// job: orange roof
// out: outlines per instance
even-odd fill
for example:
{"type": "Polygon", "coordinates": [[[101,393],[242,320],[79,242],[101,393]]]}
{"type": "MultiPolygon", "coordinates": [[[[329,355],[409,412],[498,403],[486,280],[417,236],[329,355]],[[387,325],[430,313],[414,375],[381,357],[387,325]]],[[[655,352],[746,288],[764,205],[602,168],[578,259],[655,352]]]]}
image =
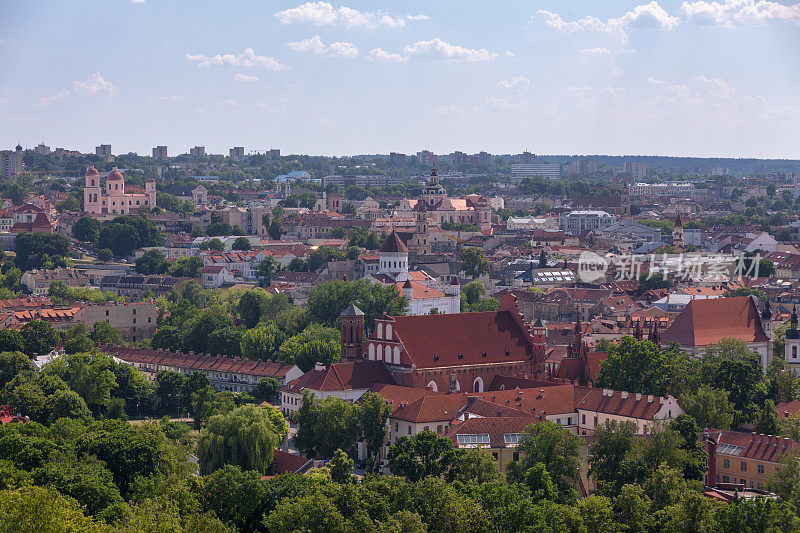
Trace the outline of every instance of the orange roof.
{"type": "Polygon", "coordinates": [[[662,336],[661,343],[675,342],[683,346],[706,346],[728,337],[750,342],[765,342],[769,341],[762,327],[758,311],[751,297],[740,297],[694,300],[689,303],[662,336]]]}
{"type": "Polygon", "coordinates": [[[412,299],[416,300],[430,298],[437,298],[444,297],[445,293],[437,289],[429,287],[416,281],[407,280],[406,282],[399,282],[395,283],[395,288],[399,294],[403,294],[403,289],[405,284],[410,284],[412,289],[412,299]]]}

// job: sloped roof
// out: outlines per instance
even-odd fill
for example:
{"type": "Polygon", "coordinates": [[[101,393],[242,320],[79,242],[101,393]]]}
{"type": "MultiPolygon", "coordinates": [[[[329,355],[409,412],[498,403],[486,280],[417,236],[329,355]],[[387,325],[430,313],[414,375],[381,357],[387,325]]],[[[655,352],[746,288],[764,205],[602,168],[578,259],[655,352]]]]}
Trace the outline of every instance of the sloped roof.
{"type": "Polygon", "coordinates": [[[531,360],[531,348],[527,332],[522,330],[510,312],[501,310],[496,312],[485,312],[393,317],[395,333],[402,343],[409,357],[418,368],[524,361],[531,360]]]}
{"type": "Polygon", "coordinates": [[[339,391],[359,389],[369,389],[377,383],[385,383],[394,384],[394,380],[384,364],[379,361],[361,361],[346,363],[336,363],[331,365],[324,370],[312,370],[290,383],[288,387],[288,392],[300,392],[305,389],[321,391],[339,391]]]}
{"type": "Polygon", "coordinates": [[[393,230],[391,234],[387,237],[379,251],[382,252],[399,252],[408,253],[408,248],[402,241],[398,235],[396,231],[393,230]]]}
{"type": "Polygon", "coordinates": [[[516,447],[516,443],[506,443],[505,435],[516,435],[521,434],[524,428],[538,421],[535,417],[521,416],[512,417],[471,418],[456,426],[454,426],[447,432],[446,437],[450,438],[456,447],[474,447],[477,445],[463,445],[459,446],[457,443],[457,435],[482,435],[489,434],[489,448],[497,448],[516,447]]]}
{"type": "Polygon", "coordinates": [[[511,389],[469,394],[470,395],[495,404],[520,410],[532,416],[537,415],[553,415],[574,413],[576,387],[572,383],[531,389],[511,389]]]}
{"type": "Polygon", "coordinates": [[[662,407],[659,397],[640,394],[627,393],[627,397],[623,398],[623,393],[616,391],[610,391],[610,395],[604,393],[604,389],[599,389],[583,387],[575,387],[575,408],[626,417],[648,420],[652,420],[662,407]],[[585,390],[586,394],[582,394],[585,390]]]}
{"type": "Polygon", "coordinates": [[[800,449],[800,444],[788,438],[752,433],[748,433],[725,430],[710,429],[703,432],[705,435],[709,435],[717,441],[717,455],[731,455],[742,458],[773,462],[778,462],[783,453],[800,449]]]}
{"type": "Polygon", "coordinates": [[[749,342],[765,342],[769,340],[763,330],[758,311],[750,296],[727,298],[692,300],[677,317],[673,323],[664,333],[661,339],[662,343],[675,342],[683,346],[705,346],[717,342],[723,338],[729,337],[749,342]]]}
{"type": "Polygon", "coordinates": [[[345,310],[340,313],[340,316],[362,316],[365,314],[358,307],[352,304],[345,309],[345,310]]]}
{"type": "Polygon", "coordinates": [[[458,416],[462,408],[465,407],[468,401],[465,395],[461,394],[450,394],[452,395],[435,396],[427,395],[408,405],[397,409],[391,414],[392,418],[406,421],[414,423],[435,422],[449,422],[458,416]]]}

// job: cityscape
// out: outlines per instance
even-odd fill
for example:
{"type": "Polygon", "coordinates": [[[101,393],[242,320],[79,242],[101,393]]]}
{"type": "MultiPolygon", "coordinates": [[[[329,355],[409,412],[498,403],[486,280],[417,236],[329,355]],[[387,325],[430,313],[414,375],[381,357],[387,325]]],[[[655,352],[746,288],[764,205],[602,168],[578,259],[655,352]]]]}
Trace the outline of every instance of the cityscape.
{"type": "Polygon", "coordinates": [[[196,11],[153,0],[9,3],[0,24],[0,341],[0,532],[173,532],[800,531],[800,99],[797,94],[800,4],[764,0],[532,3],[234,2],[197,2],[196,11]]]}

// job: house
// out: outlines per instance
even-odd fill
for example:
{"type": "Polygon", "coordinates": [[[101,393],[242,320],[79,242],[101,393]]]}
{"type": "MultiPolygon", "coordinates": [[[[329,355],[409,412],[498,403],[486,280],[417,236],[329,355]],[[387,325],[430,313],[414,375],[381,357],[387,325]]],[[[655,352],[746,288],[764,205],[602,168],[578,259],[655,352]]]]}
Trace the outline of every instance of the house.
{"type": "Polygon", "coordinates": [[[213,266],[204,266],[201,271],[202,285],[204,289],[217,288],[229,283],[235,283],[236,276],[232,273],[224,266],[215,265],[213,266]]]}
{"type": "Polygon", "coordinates": [[[314,460],[302,456],[289,453],[277,449],[273,449],[273,469],[277,475],[289,473],[300,474],[304,474],[314,466],[314,460]]]}
{"type": "Polygon", "coordinates": [[[744,341],[748,347],[760,356],[762,367],[765,371],[772,358],[772,344],[769,337],[765,332],[764,325],[752,297],[740,297],[709,299],[692,299],[661,337],[661,343],[665,346],[674,341],[692,355],[700,355],[711,345],[725,338],[732,338],[744,341]]]}
{"type": "Polygon", "coordinates": [[[353,403],[377,383],[395,384],[392,376],[384,365],[378,362],[358,361],[333,364],[327,367],[318,363],[314,369],[288,382],[281,389],[281,408],[284,414],[289,415],[299,410],[304,392],[309,390],[318,399],[322,399],[332,396],[353,403]]]}
{"type": "Polygon", "coordinates": [[[705,484],[710,487],[728,484],[739,485],[739,489],[762,489],[767,480],[783,467],[779,460],[785,453],[800,451],[800,444],[790,439],[778,436],[713,429],[706,429],[702,437],[708,453],[708,471],[705,476],[705,484]]]}
{"type": "Polygon", "coordinates": [[[89,276],[81,272],[66,268],[58,268],[50,270],[33,270],[25,272],[20,279],[21,283],[25,286],[28,291],[35,295],[46,295],[51,284],[55,281],[61,281],[70,287],[87,287],[91,284],[89,276]]]}
{"type": "Polygon", "coordinates": [[[246,359],[241,357],[213,356],[207,354],[174,352],[162,349],[147,349],[105,344],[100,346],[101,351],[137,368],[149,379],[153,380],[160,370],[169,370],[187,377],[196,371],[206,375],[214,387],[221,391],[246,392],[252,391],[263,378],[268,377],[275,378],[281,386],[303,375],[302,371],[295,365],[279,362],[246,359]]]}
{"type": "Polygon", "coordinates": [[[577,388],[575,407],[578,419],[578,434],[583,435],[592,435],[597,427],[604,424],[608,421],[625,422],[631,422],[635,424],[639,434],[647,434],[654,424],[661,420],[671,420],[684,413],[678,404],[676,399],[672,396],[660,397],[651,395],[635,394],[623,391],[614,391],[609,389],[577,388]]]}
{"type": "Polygon", "coordinates": [[[498,466],[501,472],[505,472],[508,463],[518,461],[520,457],[517,447],[524,429],[538,420],[531,416],[515,416],[509,417],[470,418],[458,425],[452,426],[446,435],[452,442],[455,449],[481,449],[487,451],[498,462],[498,466]]]}

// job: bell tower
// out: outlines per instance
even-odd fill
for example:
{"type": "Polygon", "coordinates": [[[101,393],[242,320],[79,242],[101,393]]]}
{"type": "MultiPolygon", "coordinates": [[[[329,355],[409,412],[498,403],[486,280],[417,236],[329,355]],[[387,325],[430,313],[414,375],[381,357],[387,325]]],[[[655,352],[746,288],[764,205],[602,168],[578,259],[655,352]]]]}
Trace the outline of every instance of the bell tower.
{"type": "Polygon", "coordinates": [[[340,314],[340,335],[342,355],[342,360],[355,361],[363,358],[365,345],[365,338],[364,329],[365,319],[364,314],[356,305],[352,304],[340,314]]]}

